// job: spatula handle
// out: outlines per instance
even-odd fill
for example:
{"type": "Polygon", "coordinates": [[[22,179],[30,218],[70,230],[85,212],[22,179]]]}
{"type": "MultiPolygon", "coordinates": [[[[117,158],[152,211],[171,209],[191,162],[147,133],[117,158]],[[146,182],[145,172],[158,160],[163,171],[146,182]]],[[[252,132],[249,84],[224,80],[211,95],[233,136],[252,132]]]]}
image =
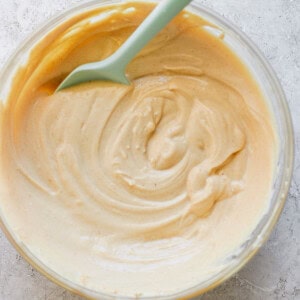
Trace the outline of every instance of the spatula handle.
{"type": "Polygon", "coordinates": [[[189,4],[193,0],[162,0],[136,30],[113,55],[120,65],[125,69],[128,63],[143,49],[145,45],[163,29],[183,8],[189,4]]]}

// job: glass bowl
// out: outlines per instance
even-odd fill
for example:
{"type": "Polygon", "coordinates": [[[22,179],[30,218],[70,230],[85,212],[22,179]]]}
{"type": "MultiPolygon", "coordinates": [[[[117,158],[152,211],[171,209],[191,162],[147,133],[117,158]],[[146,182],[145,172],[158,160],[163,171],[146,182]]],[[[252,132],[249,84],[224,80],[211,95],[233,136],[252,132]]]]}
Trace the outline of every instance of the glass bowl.
{"type": "MultiPolygon", "coordinates": [[[[293,141],[293,134],[290,115],[284,93],[278,80],[272,68],[256,46],[235,26],[211,10],[197,3],[189,5],[188,10],[202,17],[221,29],[219,30],[208,28],[213,34],[224,35],[224,41],[241,59],[251,71],[262,91],[273,115],[275,127],[278,137],[278,151],[276,159],[275,172],[269,208],[267,212],[261,220],[246,243],[243,244],[240,251],[232,256],[229,264],[224,266],[223,270],[206,280],[187,290],[181,291],[175,294],[159,297],[159,299],[168,299],[189,298],[203,293],[219,285],[243,267],[267,239],[276,223],[283,208],[288,192],[292,174],[294,156],[293,141]]],[[[21,44],[3,68],[0,77],[0,99],[5,103],[14,74],[20,65],[25,62],[31,49],[40,40],[51,30],[74,15],[104,5],[123,2],[127,0],[94,0],[78,5],[56,16],[50,20],[21,44]]],[[[114,299],[117,297],[87,289],[62,277],[47,266],[30,252],[28,248],[14,234],[1,211],[0,206],[0,224],[7,237],[20,254],[35,268],[49,279],[61,286],[79,295],[93,299],[114,299]]],[[[117,299],[135,299],[126,297],[118,296],[117,299]]],[[[148,297],[141,297],[142,300],[148,297]]]]}

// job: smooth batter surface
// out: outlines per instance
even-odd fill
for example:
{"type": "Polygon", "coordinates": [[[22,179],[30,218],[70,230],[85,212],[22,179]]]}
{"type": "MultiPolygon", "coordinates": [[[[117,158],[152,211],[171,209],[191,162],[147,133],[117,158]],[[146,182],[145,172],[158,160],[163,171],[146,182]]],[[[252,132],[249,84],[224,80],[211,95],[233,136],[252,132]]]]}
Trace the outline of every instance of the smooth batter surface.
{"type": "Polygon", "coordinates": [[[270,114],[256,84],[238,58],[226,47],[221,39],[210,34],[204,27],[210,25],[200,18],[182,13],[140,53],[127,69],[133,84],[128,86],[104,82],[85,84],[54,94],[55,88],[68,73],[80,64],[103,59],[115,51],[153,8],[152,4],[128,3],[82,14],[63,24],[41,41],[33,51],[26,66],[18,72],[9,99],[2,109],[1,132],[4,141],[1,146],[1,188],[0,207],[9,225],[22,242],[40,259],[53,270],[75,282],[95,290],[122,295],[167,295],[193,286],[219,270],[226,264],[226,258],[241,246],[260,219],[268,205],[276,146],[270,114]]]}

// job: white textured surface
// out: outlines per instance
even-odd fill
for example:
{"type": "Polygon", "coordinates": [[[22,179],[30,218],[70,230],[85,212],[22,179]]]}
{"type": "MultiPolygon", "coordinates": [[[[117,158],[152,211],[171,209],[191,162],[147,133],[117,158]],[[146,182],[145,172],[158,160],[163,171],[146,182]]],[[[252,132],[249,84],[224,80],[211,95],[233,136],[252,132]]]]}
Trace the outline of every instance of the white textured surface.
{"type": "MultiPolygon", "coordinates": [[[[296,152],[295,169],[292,185],[284,211],[270,239],[254,258],[237,274],[216,289],[200,297],[201,299],[222,300],[236,299],[247,300],[300,299],[300,134],[300,0],[220,0],[216,1],[206,0],[197,1],[211,7],[238,25],[259,47],[267,57],[277,73],[285,90],[291,110],[294,123],[296,152]]],[[[0,231],[0,300],[78,300],[82,298],[73,295],[52,283],[35,271],[20,257],[0,231]]],[[[2,66],[11,53],[22,40],[43,22],[55,13],[83,0],[0,0],[0,66],[2,66]]]]}

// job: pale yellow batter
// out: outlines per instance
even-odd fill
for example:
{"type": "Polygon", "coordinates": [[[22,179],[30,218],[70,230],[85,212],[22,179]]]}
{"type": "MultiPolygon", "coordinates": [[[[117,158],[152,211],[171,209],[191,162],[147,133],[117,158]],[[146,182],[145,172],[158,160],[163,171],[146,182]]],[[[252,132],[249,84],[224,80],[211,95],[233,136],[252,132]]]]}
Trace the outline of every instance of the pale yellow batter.
{"type": "Polygon", "coordinates": [[[40,42],[32,52],[27,64],[20,69],[15,79],[11,94],[1,113],[1,186],[0,208],[13,232],[42,262],[66,278],[94,290],[128,296],[139,295],[147,296],[171,294],[193,286],[222,269],[228,262],[227,258],[242,246],[268,206],[276,145],[271,116],[255,82],[242,63],[225,45],[222,40],[208,32],[204,27],[211,24],[195,16],[183,12],[147,46],[128,67],[127,74],[132,82],[131,86],[107,82],[96,82],[85,84],[54,94],[54,90],[65,76],[78,65],[103,59],[113,53],[150,12],[154,5],[136,2],[102,8],[79,15],[60,26],[40,42]]]}

